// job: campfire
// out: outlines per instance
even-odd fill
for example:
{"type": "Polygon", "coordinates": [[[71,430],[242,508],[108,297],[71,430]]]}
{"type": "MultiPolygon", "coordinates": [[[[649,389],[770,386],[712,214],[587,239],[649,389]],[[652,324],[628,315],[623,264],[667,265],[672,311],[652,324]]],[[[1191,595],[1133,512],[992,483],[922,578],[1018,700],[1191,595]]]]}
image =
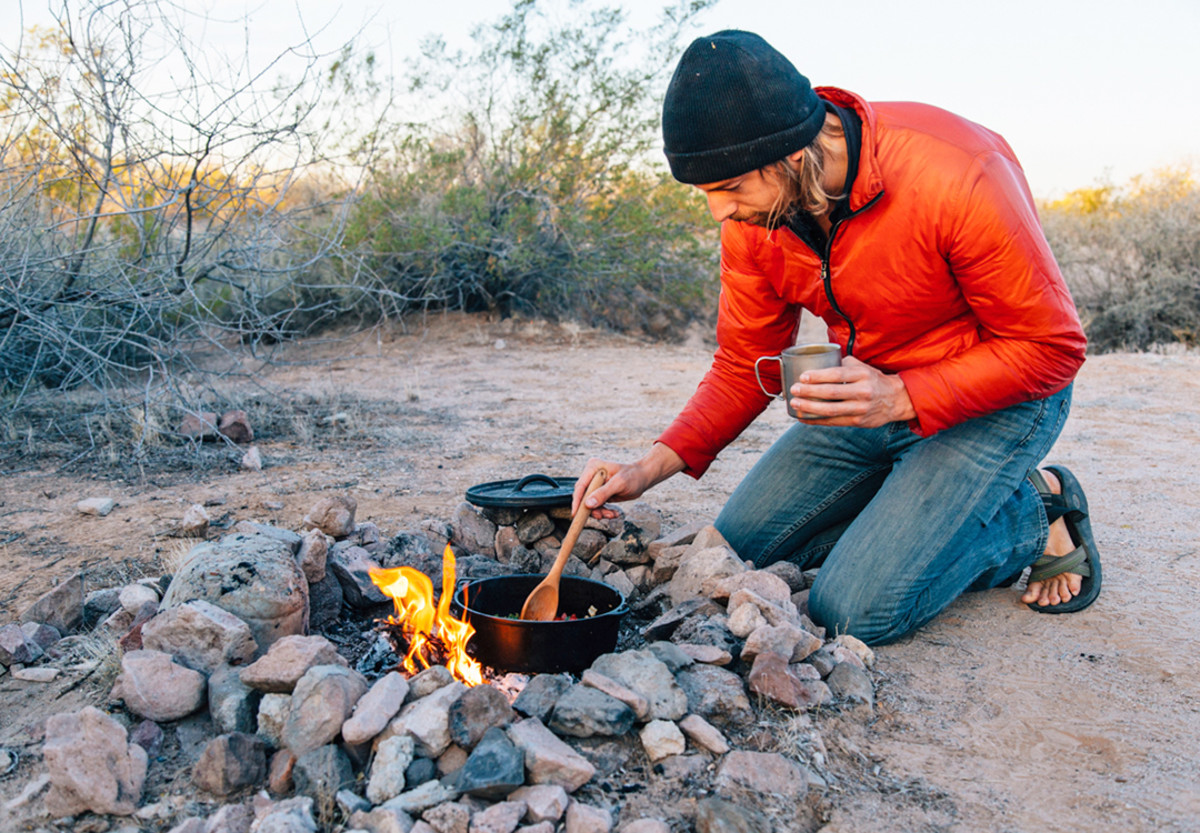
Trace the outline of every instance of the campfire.
{"type": "Polygon", "coordinates": [[[447,544],[443,554],[442,571],[442,593],[435,606],[432,580],[427,575],[411,567],[385,568],[371,568],[370,578],[381,592],[393,600],[396,612],[384,621],[408,646],[400,665],[411,675],[432,664],[444,664],[455,678],[469,686],[479,685],[483,680],[481,664],[467,654],[466,647],[476,630],[468,623],[453,616],[449,609],[456,582],[456,562],[451,546],[447,544]]]}

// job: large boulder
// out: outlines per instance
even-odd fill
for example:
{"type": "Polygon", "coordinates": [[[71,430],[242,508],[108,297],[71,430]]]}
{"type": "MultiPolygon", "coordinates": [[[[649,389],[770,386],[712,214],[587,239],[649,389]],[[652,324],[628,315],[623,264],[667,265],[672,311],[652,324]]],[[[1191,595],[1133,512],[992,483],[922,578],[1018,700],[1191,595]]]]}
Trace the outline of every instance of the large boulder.
{"type": "Polygon", "coordinates": [[[162,651],[188,667],[208,673],[224,665],[237,665],[250,660],[257,650],[257,645],[247,624],[231,613],[206,601],[198,599],[159,612],[156,616],[142,626],[143,648],[162,651]]]}
{"type": "Polygon", "coordinates": [[[205,702],[206,680],[203,674],[176,663],[165,653],[148,650],[136,650],[124,654],[121,661],[121,672],[115,682],[109,699],[124,701],[126,708],[135,715],[157,722],[177,720],[198,710],[205,702]]]}
{"type": "Polygon", "coordinates": [[[199,544],[190,551],[163,598],[160,609],[170,609],[194,600],[204,600],[230,613],[247,623],[260,651],[264,650],[282,636],[305,633],[308,622],[308,584],[289,544],[268,535],[231,534],[217,541],[199,544]]]}

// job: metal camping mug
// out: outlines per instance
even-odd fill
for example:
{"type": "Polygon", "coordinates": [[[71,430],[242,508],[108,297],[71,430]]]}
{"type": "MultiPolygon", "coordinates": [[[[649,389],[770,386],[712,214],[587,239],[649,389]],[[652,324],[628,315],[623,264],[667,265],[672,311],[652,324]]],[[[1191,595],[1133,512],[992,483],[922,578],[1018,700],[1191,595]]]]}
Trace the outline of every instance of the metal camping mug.
{"type": "Polygon", "coordinates": [[[815,415],[798,413],[792,409],[787,393],[804,371],[840,366],[842,355],[840,345],[833,343],[813,343],[794,346],[786,349],[779,356],[762,356],[755,361],[755,375],[760,387],[766,395],[782,399],[786,402],[788,415],[795,418],[820,418],[815,415]],[[782,389],[779,395],[775,395],[766,390],[759,373],[759,364],[764,361],[775,361],[780,362],[782,389]]]}

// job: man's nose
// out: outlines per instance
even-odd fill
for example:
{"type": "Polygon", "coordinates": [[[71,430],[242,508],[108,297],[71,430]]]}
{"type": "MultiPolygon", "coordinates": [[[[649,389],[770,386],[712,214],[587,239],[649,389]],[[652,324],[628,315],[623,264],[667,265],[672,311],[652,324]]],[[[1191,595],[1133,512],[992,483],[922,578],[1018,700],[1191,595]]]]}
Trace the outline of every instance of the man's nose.
{"type": "Polygon", "coordinates": [[[709,192],[706,195],[710,212],[716,222],[720,223],[726,220],[736,212],[736,206],[734,202],[728,195],[717,192],[709,192]]]}

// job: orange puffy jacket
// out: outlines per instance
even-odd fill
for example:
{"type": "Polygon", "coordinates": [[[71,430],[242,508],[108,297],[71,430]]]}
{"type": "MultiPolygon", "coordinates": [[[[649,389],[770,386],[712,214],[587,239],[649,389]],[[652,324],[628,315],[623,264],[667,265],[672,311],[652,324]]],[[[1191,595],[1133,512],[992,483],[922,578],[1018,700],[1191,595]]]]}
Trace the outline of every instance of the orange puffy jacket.
{"type": "Polygon", "coordinates": [[[684,409],[658,440],[681,455],[691,476],[700,477],[719,451],[740,434],[770,402],[755,382],[754,359],[775,354],[794,343],[801,307],[821,317],[844,352],[886,373],[900,373],[918,416],[909,426],[924,437],[976,416],[1060,391],[1071,382],[1084,360],[1086,342],[1076,309],[1044,236],[1024,174],[1008,144],[999,135],[942,109],[915,103],[867,103],[854,94],[826,86],[817,93],[840,106],[853,108],[862,120],[862,149],[849,203],[850,215],[833,227],[827,252],[817,253],[785,227],[771,231],[746,223],[727,220],[722,226],[721,291],[717,331],[718,347],[711,368],[684,409]]]}

